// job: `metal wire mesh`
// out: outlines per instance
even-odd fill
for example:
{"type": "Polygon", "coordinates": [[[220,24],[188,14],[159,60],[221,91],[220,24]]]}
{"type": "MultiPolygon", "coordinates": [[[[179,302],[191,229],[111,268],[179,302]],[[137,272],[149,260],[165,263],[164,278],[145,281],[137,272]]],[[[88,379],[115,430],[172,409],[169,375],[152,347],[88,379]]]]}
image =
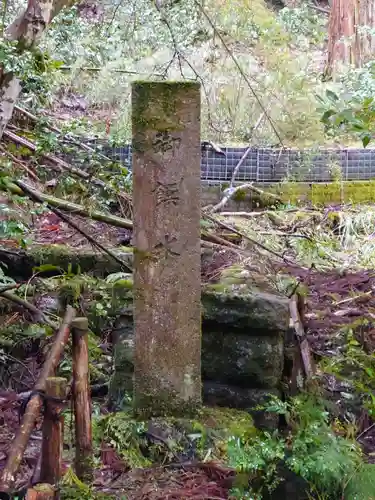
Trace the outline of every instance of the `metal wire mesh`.
{"type": "MultiPolygon", "coordinates": [[[[258,148],[252,148],[248,151],[243,147],[226,147],[221,148],[225,155],[220,154],[210,149],[202,152],[201,173],[201,181],[229,182],[237,165],[243,156],[247,152],[246,156],[236,174],[235,181],[240,182],[279,182],[286,179],[304,182],[328,182],[339,178],[343,180],[367,180],[375,177],[375,149],[314,149],[309,150],[258,148]]],[[[131,167],[131,146],[127,146],[115,148],[104,147],[106,155],[131,167]]]]}

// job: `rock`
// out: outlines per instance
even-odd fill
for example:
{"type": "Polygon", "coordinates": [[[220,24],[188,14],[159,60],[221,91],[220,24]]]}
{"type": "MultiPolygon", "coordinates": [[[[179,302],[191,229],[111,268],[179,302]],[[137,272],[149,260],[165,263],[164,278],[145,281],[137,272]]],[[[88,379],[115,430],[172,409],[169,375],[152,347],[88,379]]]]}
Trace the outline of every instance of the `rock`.
{"type": "Polygon", "coordinates": [[[312,500],[316,498],[311,490],[311,488],[306,480],[289,469],[284,463],[280,463],[277,472],[279,476],[282,480],[275,490],[270,494],[264,494],[264,500],[278,500],[282,499],[293,500],[312,500]]]}
{"type": "MultiPolygon", "coordinates": [[[[202,294],[203,313],[202,332],[202,371],[204,400],[209,404],[244,409],[252,413],[260,427],[276,428],[278,421],[277,415],[264,415],[253,408],[264,402],[268,393],[279,395],[284,366],[284,338],[289,326],[288,302],[281,297],[267,293],[256,292],[252,293],[248,292],[242,297],[238,294],[213,292],[204,290],[202,294]]],[[[114,364],[115,372],[111,380],[109,392],[112,408],[118,407],[126,394],[131,394],[133,387],[133,360],[134,340],[132,310],[131,304],[125,301],[123,308],[116,311],[120,314],[115,322],[113,333],[114,347],[114,364]]],[[[121,308],[121,300],[117,306],[121,308]]]]}
{"type": "Polygon", "coordinates": [[[254,420],[256,427],[262,429],[274,429],[278,427],[279,417],[277,414],[267,413],[255,409],[265,404],[271,394],[281,398],[281,392],[276,389],[269,390],[255,389],[246,389],[233,386],[205,381],[203,384],[203,399],[206,404],[212,406],[227,407],[245,410],[251,414],[254,420]]]}
{"type": "Polygon", "coordinates": [[[215,291],[206,287],[202,295],[203,319],[204,322],[214,322],[219,324],[223,327],[237,328],[250,331],[254,334],[260,335],[264,334],[268,335],[286,333],[289,328],[289,313],[288,302],[286,298],[276,294],[254,291],[256,292],[247,291],[244,293],[233,291],[226,292],[215,291]]]}
{"type": "MultiPolygon", "coordinates": [[[[33,275],[33,268],[45,265],[45,272],[42,274],[50,276],[67,272],[70,267],[71,273],[77,273],[78,269],[82,273],[88,273],[94,276],[101,278],[105,277],[110,274],[123,271],[119,263],[107,254],[102,254],[91,249],[75,249],[62,245],[35,245],[28,248],[27,252],[20,250],[4,253],[0,250],[1,262],[6,268],[7,275],[17,280],[23,280],[27,279],[33,275]]],[[[122,251],[116,250],[116,255],[123,260],[126,264],[131,265],[132,261],[132,248],[122,251]]]]}
{"type": "Polygon", "coordinates": [[[213,330],[204,325],[202,339],[202,374],[204,379],[211,380],[247,388],[272,388],[277,386],[282,377],[284,362],[284,345],[282,335],[263,336],[255,335],[248,329],[246,333],[242,330],[238,332],[234,330],[229,332],[213,330]]]}

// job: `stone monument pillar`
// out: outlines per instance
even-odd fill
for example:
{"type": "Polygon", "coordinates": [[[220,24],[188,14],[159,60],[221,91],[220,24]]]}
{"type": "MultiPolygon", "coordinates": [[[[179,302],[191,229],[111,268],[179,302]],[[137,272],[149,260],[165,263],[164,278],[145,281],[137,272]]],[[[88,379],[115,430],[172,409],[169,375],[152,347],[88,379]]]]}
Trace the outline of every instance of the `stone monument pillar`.
{"type": "Polygon", "coordinates": [[[193,412],[201,404],[201,322],[200,233],[200,167],[201,159],[200,136],[200,85],[196,83],[178,82],[135,82],[132,88],[134,240],[134,318],[135,340],[134,377],[134,401],[136,413],[147,415],[185,415],[193,412]]]}

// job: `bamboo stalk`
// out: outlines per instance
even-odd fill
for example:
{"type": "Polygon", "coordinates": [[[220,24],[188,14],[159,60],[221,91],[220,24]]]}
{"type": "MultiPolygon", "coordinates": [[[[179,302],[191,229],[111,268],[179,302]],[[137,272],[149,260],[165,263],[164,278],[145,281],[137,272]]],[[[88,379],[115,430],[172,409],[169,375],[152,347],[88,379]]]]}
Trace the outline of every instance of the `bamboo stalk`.
{"type": "Polygon", "coordinates": [[[62,448],[63,444],[63,426],[64,420],[62,414],[60,416],[61,406],[66,396],[67,386],[67,379],[58,377],[49,377],[46,381],[46,397],[55,398],[57,401],[47,399],[46,407],[43,424],[42,460],[41,467],[41,474],[40,481],[54,485],[57,485],[61,477],[62,448]]]}
{"type": "Polygon", "coordinates": [[[92,466],[92,455],[93,451],[92,438],[91,411],[91,404],[89,378],[88,334],[88,322],[87,318],[77,318],[72,322],[73,367],[73,394],[75,421],[75,444],[76,448],[75,465],[75,470],[78,478],[88,483],[92,478],[93,473],[92,466]]]}
{"type": "MultiPolygon", "coordinates": [[[[43,404],[43,399],[37,392],[29,401],[27,405],[23,416],[22,421],[11,447],[0,480],[0,491],[9,491],[14,483],[16,475],[32,431],[43,404]]],[[[33,390],[41,392],[45,391],[47,378],[53,375],[59,362],[64,348],[68,340],[70,331],[70,326],[75,316],[75,311],[72,307],[68,306],[63,320],[47,358],[44,364],[36,384],[33,390]]]]}

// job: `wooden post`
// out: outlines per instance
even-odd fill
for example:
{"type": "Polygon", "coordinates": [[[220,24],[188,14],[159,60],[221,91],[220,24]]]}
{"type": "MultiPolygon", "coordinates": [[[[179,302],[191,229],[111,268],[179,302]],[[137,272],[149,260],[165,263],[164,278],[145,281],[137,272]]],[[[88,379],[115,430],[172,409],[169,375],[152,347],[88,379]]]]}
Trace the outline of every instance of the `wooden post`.
{"type": "MultiPolygon", "coordinates": [[[[60,415],[62,404],[60,403],[47,400],[46,409],[44,417],[43,426],[42,456],[41,469],[41,474],[40,481],[54,485],[58,484],[61,477],[62,449],[63,447],[63,424],[64,420],[62,415],[60,415]]],[[[46,389],[46,395],[57,399],[64,400],[66,396],[67,386],[67,381],[65,378],[53,377],[47,378],[46,389]]]]}
{"type": "Polygon", "coordinates": [[[42,483],[37,485],[36,485],[32,488],[28,488],[26,496],[26,500],[53,500],[55,499],[56,491],[54,487],[53,486],[49,484],[42,483]]]}
{"type": "Polygon", "coordinates": [[[185,415],[193,412],[201,403],[201,327],[200,228],[200,166],[201,158],[200,135],[200,84],[187,82],[135,82],[132,89],[134,237],[134,324],[135,328],[134,393],[135,411],[139,414],[158,415],[162,414],[185,415]]]}
{"type": "Polygon", "coordinates": [[[91,406],[91,399],[89,381],[88,331],[88,322],[87,318],[76,318],[72,324],[73,350],[73,389],[75,424],[75,444],[76,448],[75,465],[75,471],[79,479],[87,482],[91,480],[93,472],[92,467],[92,456],[93,452],[92,439],[91,406]]]}
{"type": "MultiPolygon", "coordinates": [[[[0,491],[9,491],[14,483],[16,473],[18,469],[27,445],[31,433],[34,428],[35,422],[40,413],[43,403],[42,397],[37,394],[30,399],[27,405],[22,420],[21,425],[18,430],[15,438],[10,449],[6,464],[2,472],[0,483],[0,491]]],[[[43,392],[46,388],[46,382],[47,378],[53,375],[60,360],[63,351],[69,337],[70,329],[70,325],[75,315],[75,311],[72,307],[68,306],[63,320],[38,379],[36,384],[34,390],[43,392]]]]}

